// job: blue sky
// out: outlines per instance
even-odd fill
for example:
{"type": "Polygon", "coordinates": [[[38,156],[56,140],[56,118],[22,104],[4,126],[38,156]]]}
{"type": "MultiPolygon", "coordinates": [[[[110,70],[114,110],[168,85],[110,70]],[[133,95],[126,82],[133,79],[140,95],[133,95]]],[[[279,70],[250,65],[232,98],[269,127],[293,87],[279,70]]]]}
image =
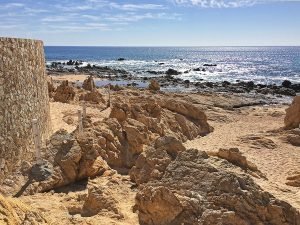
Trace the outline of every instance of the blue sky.
{"type": "Polygon", "coordinates": [[[0,0],[0,36],[7,36],[40,39],[47,45],[127,46],[211,46],[286,45],[300,45],[300,0],[163,0],[125,0],[121,1],[93,0],[0,0]]]}

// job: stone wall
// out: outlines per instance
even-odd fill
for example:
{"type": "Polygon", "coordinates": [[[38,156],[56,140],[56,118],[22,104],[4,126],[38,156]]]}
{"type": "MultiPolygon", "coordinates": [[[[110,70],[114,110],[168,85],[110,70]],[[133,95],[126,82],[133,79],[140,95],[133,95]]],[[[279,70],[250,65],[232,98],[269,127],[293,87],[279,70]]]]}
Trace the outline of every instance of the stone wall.
{"type": "Polygon", "coordinates": [[[46,76],[44,50],[42,41],[31,40],[10,38],[0,38],[0,180],[15,169],[19,167],[24,160],[32,161],[34,158],[34,153],[32,129],[32,119],[38,119],[38,125],[41,132],[41,136],[43,141],[48,138],[51,129],[50,122],[50,110],[46,76]]]}

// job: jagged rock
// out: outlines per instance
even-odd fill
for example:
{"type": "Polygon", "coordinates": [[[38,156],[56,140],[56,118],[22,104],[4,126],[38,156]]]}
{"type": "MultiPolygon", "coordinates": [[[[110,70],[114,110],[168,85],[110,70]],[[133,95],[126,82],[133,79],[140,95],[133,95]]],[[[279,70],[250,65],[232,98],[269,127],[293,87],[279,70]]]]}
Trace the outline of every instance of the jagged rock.
{"type": "Polygon", "coordinates": [[[287,109],[286,110],[286,115],[284,121],[286,130],[287,129],[289,129],[298,128],[300,123],[300,96],[296,96],[293,101],[291,106],[287,109]]]}
{"type": "Polygon", "coordinates": [[[94,84],[93,76],[89,76],[88,78],[84,80],[83,85],[82,84],[83,89],[90,91],[93,91],[96,87],[95,82],[94,84]]]}
{"type": "Polygon", "coordinates": [[[295,174],[291,176],[287,177],[287,180],[286,185],[297,187],[300,187],[300,172],[295,172],[295,174]]]}
{"type": "Polygon", "coordinates": [[[124,217],[120,211],[117,206],[117,201],[112,195],[108,189],[101,185],[96,185],[98,186],[93,186],[89,187],[88,191],[88,195],[84,203],[81,214],[82,216],[87,217],[93,216],[98,214],[102,211],[111,212],[115,214],[120,219],[124,217]]]}
{"type": "Polygon", "coordinates": [[[152,134],[153,138],[155,139],[160,136],[170,135],[175,137],[181,141],[191,140],[199,136],[203,136],[211,132],[212,130],[207,121],[205,113],[197,107],[189,103],[181,101],[176,101],[172,99],[156,99],[148,98],[134,97],[126,101],[119,99],[124,103],[114,103],[110,116],[110,117],[118,119],[119,122],[122,123],[129,118],[136,120],[144,124],[152,134]]]}
{"type": "Polygon", "coordinates": [[[80,101],[85,101],[99,104],[100,103],[106,104],[105,103],[105,101],[102,95],[96,90],[96,89],[92,91],[81,95],[79,98],[80,101]]]}
{"type": "Polygon", "coordinates": [[[130,176],[133,181],[138,184],[146,183],[150,180],[157,179],[161,178],[166,168],[170,163],[177,155],[180,152],[185,150],[185,148],[180,141],[173,137],[169,136],[163,136],[165,137],[158,138],[155,142],[154,146],[148,146],[144,152],[140,154],[135,164],[130,171],[130,176]]]}
{"type": "Polygon", "coordinates": [[[139,190],[136,197],[136,204],[135,209],[138,210],[140,224],[155,225],[171,225],[189,224],[198,225],[212,224],[259,225],[263,224],[278,225],[300,225],[300,215],[297,210],[287,203],[279,200],[270,194],[264,191],[247,175],[239,175],[228,170],[233,165],[229,163],[220,163],[217,158],[211,158],[204,152],[192,149],[181,152],[176,159],[169,164],[163,176],[160,180],[154,180],[139,186],[139,190]]]}
{"type": "Polygon", "coordinates": [[[34,209],[27,205],[16,199],[6,198],[1,195],[0,196],[0,224],[17,225],[39,225],[48,224],[48,220],[44,217],[42,213],[35,209],[34,209]]]}
{"type": "Polygon", "coordinates": [[[148,90],[159,91],[160,90],[160,86],[158,82],[155,80],[151,80],[148,88],[150,89],[148,90]]]}
{"type": "Polygon", "coordinates": [[[54,99],[54,101],[58,102],[67,103],[73,100],[74,100],[75,94],[74,88],[70,86],[69,85],[68,81],[66,80],[67,81],[63,81],[60,86],[57,87],[55,94],[53,97],[54,99]]]}
{"type": "Polygon", "coordinates": [[[235,165],[240,167],[245,170],[249,170],[254,171],[254,172],[259,171],[256,165],[253,163],[247,160],[245,156],[242,155],[238,148],[231,148],[227,149],[219,149],[219,151],[211,154],[220,158],[225,159],[229,162],[235,165]]]}
{"type": "Polygon", "coordinates": [[[48,160],[43,163],[35,165],[32,170],[30,175],[34,182],[28,187],[27,193],[32,193],[48,191],[74,182],[80,180],[90,177],[94,177],[102,174],[109,169],[107,163],[103,160],[98,151],[97,146],[92,143],[92,138],[84,134],[76,136],[77,138],[63,130],[60,130],[52,136],[44,154],[44,158],[48,160]]]}

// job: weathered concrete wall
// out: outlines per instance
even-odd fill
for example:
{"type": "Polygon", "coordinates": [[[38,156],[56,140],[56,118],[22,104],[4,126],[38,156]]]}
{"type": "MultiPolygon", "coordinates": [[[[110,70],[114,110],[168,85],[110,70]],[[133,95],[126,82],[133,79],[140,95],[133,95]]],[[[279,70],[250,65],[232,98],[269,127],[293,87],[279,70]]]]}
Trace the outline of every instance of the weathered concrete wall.
{"type": "Polygon", "coordinates": [[[30,161],[34,159],[34,154],[32,130],[32,119],[38,119],[38,125],[40,129],[42,139],[45,140],[50,133],[50,110],[45,69],[45,63],[43,41],[9,38],[0,38],[0,181],[6,173],[7,174],[17,168],[25,159],[30,161]]]}

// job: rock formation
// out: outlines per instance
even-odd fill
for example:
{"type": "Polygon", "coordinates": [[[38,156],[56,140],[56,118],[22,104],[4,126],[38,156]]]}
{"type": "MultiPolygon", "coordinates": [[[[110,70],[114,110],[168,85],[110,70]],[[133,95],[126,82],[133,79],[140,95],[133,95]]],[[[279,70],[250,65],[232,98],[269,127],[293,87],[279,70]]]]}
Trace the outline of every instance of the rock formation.
{"type": "Polygon", "coordinates": [[[74,88],[70,86],[69,85],[68,81],[66,80],[67,81],[63,81],[60,86],[57,87],[55,94],[53,97],[54,99],[54,101],[65,103],[69,103],[70,101],[74,100],[75,94],[74,88]]]}
{"type": "Polygon", "coordinates": [[[82,84],[83,89],[90,91],[92,91],[96,88],[93,78],[93,76],[89,76],[85,81],[84,79],[83,86],[82,84]]]}
{"type": "Polygon", "coordinates": [[[48,222],[38,210],[33,209],[29,206],[24,204],[20,201],[16,199],[6,198],[1,195],[0,196],[0,224],[17,225],[25,224],[35,225],[39,225],[48,224],[48,222]]]}
{"type": "Polygon", "coordinates": [[[253,171],[258,171],[258,170],[257,166],[253,163],[247,160],[245,156],[242,155],[238,148],[232,148],[228,149],[219,149],[219,150],[216,154],[212,154],[220,158],[225,159],[235,165],[240,167],[245,170],[247,170],[249,169],[253,171]]]}
{"type": "Polygon", "coordinates": [[[148,88],[150,89],[148,90],[159,91],[160,90],[160,86],[158,82],[155,80],[151,80],[148,88]]]}
{"type": "Polygon", "coordinates": [[[263,191],[248,175],[239,175],[229,170],[233,165],[224,161],[222,163],[216,158],[209,157],[206,153],[193,149],[180,152],[176,159],[169,164],[164,174],[160,180],[154,180],[139,186],[139,191],[136,197],[136,204],[135,209],[138,211],[140,224],[155,225],[199,224],[200,225],[208,224],[262,225],[260,224],[281,225],[300,225],[300,214],[292,206],[285,202],[278,200],[270,194],[263,191]]]}
{"type": "Polygon", "coordinates": [[[287,109],[286,110],[286,115],[284,121],[286,130],[287,129],[289,129],[298,128],[300,124],[300,96],[296,96],[293,101],[291,106],[287,109]]]}
{"type": "Polygon", "coordinates": [[[146,183],[151,180],[159,179],[163,176],[164,172],[173,159],[175,159],[179,152],[184,151],[185,148],[180,141],[173,137],[169,136],[163,136],[165,137],[158,138],[155,142],[154,146],[148,146],[144,152],[140,154],[136,161],[135,165],[130,171],[130,176],[133,181],[138,184],[146,183]]]}
{"type": "Polygon", "coordinates": [[[96,89],[92,91],[81,95],[79,98],[80,101],[85,101],[98,104],[101,103],[105,104],[105,101],[102,95],[101,95],[96,89]]]}
{"type": "Polygon", "coordinates": [[[53,135],[50,140],[50,143],[47,147],[44,153],[43,158],[48,160],[40,164],[34,165],[28,179],[32,179],[32,183],[28,188],[26,193],[30,193],[43,192],[72,183],[75,181],[97,176],[102,174],[109,169],[108,165],[102,158],[93,144],[92,139],[84,135],[78,135],[76,138],[72,135],[63,130],[60,130],[53,135]]]}
{"type": "Polygon", "coordinates": [[[118,208],[117,203],[117,201],[112,195],[108,188],[104,188],[106,187],[99,185],[97,186],[93,186],[89,187],[88,191],[88,195],[84,202],[81,212],[81,216],[87,217],[96,215],[102,211],[108,211],[113,213],[118,216],[119,219],[124,217],[118,208]]]}
{"type": "Polygon", "coordinates": [[[117,102],[123,102],[122,104],[118,103],[114,104],[110,117],[116,118],[121,123],[122,123],[129,118],[137,121],[143,124],[151,131],[152,135],[158,137],[168,135],[176,137],[178,140],[183,141],[191,140],[199,136],[203,136],[211,132],[212,129],[207,122],[207,118],[204,112],[199,108],[189,103],[167,98],[155,98],[157,99],[146,97],[132,97],[127,101],[121,100],[117,102]]]}

